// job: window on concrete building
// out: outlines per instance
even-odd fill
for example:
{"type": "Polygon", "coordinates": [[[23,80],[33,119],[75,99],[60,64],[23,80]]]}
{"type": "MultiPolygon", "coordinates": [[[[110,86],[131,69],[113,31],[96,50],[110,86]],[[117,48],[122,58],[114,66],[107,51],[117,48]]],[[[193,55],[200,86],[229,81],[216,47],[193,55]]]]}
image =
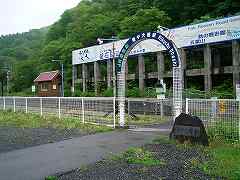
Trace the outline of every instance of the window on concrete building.
{"type": "Polygon", "coordinates": [[[217,68],[220,67],[228,66],[232,66],[232,47],[230,42],[223,42],[225,43],[220,43],[211,46],[212,52],[212,63],[213,67],[217,68]]]}
{"type": "Polygon", "coordinates": [[[199,47],[193,47],[187,50],[186,51],[186,68],[189,69],[199,69],[204,68],[204,57],[203,48],[199,47]]]}

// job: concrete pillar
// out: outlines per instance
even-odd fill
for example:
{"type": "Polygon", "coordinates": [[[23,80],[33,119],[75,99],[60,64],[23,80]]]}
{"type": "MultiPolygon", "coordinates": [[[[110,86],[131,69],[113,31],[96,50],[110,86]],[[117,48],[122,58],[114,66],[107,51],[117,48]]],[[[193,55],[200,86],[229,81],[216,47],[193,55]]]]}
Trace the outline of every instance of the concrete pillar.
{"type": "Polygon", "coordinates": [[[100,73],[99,62],[97,61],[95,62],[94,63],[94,83],[95,93],[97,96],[98,92],[98,83],[100,79],[100,73]]]}
{"type": "Polygon", "coordinates": [[[187,64],[186,66],[187,61],[186,63],[187,59],[186,50],[182,48],[180,49],[179,50],[180,56],[182,65],[182,69],[183,77],[184,87],[182,88],[186,88],[187,86],[187,81],[186,74],[187,64]]]}
{"type": "Polygon", "coordinates": [[[75,82],[77,78],[77,65],[73,65],[72,68],[72,96],[75,92],[75,87],[76,89],[75,85],[75,82]]]}
{"type": "Polygon", "coordinates": [[[158,80],[160,80],[164,78],[164,73],[165,69],[164,62],[164,56],[163,52],[157,52],[157,60],[158,74],[158,80]]]}
{"type": "Polygon", "coordinates": [[[142,92],[144,90],[144,86],[145,72],[145,68],[144,57],[143,55],[139,55],[138,57],[138,61],[139,75],[139,88],[142,92]]]}
{"type": "Polygon", "coordinates": [[[211,75],[212,67],[211,49],[209,44],[207,44],[206,46],[205,44],[204,51],[204,69],[205,67],[204,83],[205,91],[208,91],[212,89],[212,79],[211,75]]]}
{"type": "Polygon", "coordinates": [[[87,77],[87,64],[82,64],[82,87],[83,87],[82,91],[85,92],[86,92],[87,88],[87,81],[86,83],[87,77]]]}
{"type": "Polygon", "coordinates": [[[236,82],[239,81],[240,81],[240,77],[239,72],[240,74],[239,70],[240,68],[240,45],[238,41],[237,40],[233,40],[232,43],[232,57],[233,73],[233,88],[235,93],[236,89],[236,82]]]}
{"type": "Polygon", "coordinates": [[[112,61],[110,60],[108,60],[107,63],[107,87],[110,88],[112,87],[112,83],[113,69],[112,61]]]}
{"type": "Polygon", "coordinates": [[[216,49],[214,54],[214,58],[213,63],[214,61],[214,67],[219,68],[221,67],[221,60],[220,49],[216,49]]]}

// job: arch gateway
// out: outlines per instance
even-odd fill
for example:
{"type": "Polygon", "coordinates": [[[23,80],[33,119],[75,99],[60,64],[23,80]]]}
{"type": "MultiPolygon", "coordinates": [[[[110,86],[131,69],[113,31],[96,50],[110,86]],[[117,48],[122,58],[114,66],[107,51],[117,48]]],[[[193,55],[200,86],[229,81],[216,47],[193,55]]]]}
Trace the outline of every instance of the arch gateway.
{"type": "Polygon", "coordinates": [[[163,45],[166,49],[166,50],[169,54],[172,62],[173,72],[173,109],[174,117],[177,117],[182,111],[182,97],[183,79],[182,75],[183,76],[181,64],[181,60],[176,46],[174,42],[163,35],[159,32],[141,32],[128,39],[128,40],[124,45],[120,52],[119,57],[117,60],[116,64],[117,82],[117,96],[119,104],[118,109],[119,107],[119,123],[120,127],[124,127],[125,123],[125,64],[129,55],[129,54],[133,48],[141,42],[145,40],[152,39],[157,41],[163,45]]]}

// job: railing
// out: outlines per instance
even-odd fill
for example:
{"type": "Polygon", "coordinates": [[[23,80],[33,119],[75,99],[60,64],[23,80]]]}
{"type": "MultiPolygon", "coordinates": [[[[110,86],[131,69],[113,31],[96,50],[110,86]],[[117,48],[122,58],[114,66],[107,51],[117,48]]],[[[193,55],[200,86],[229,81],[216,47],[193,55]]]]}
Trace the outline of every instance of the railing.
{"type": "MultiPolygon", "coordinates": [[[[60,118],[74,118],[83,123],[91,123],[108,125],[114,127],[118,124],[118,100],[112,97],[0,97],[0,109],[5,110],[10,110],[15,112],[36,113],[45,116],[54,116],[60,118]]],[[[240,140],[240,101],[229,99],[216,100],[210,99],[186,99],[185,109],[187,113],[197,116],[204,122],[208,135],[233,140],[240,140]]],[[[152,125],[162,123],[168,121],[173,121],[173,112],[172,114],[173,105],[171,99],[160,100],[154,99],[127,98],[126,101],[126,124],[131,126],[152,125]]]]}
{"type": "Polygon", "coordinates": [[[15,112],[36,113],[42,116],[46,115],[47,116],[55,116],[59,118],[66,118],[66,117],[78,119],[83,123],[87,122],[91,123],[102,124],[110,125],[115,127],[115,115],[114,106],[115,102],[114,98],[105,98],[71,97],[67,98],[67,97],[61,98],[63,97],[2,97],[0,100],[0,109],[5,110],[11,110],[15,112]],[[108,113],[108,117],[103,116],[108,113]]]}
{"type": "MultiPolygon", "coordinates": [[[[113,97],[2,97],[0,100],[0,109],[5,110],[11,110],[15,112],[36,113],[42,116],[55,116],[59,118],[76,118],[83,123],[87,122],[90,123],[103,124],[115,127],[118,123],[118,101],[113,97]]],[[[169,119],[172,115],[172,104],[171,100],[143,99],[126,99],[126,125],[143,125],[164,122],[162,121],[169,119]]]]}

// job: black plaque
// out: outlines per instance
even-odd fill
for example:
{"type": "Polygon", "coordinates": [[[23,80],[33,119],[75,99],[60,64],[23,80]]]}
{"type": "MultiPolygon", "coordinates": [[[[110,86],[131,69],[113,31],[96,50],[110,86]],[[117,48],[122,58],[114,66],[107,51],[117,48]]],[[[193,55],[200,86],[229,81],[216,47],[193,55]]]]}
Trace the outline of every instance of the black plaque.
{"type": "Polygon", "coordinates": [[[178,140],[178,142],[182,143],[185,141],[189,141],[192,143],[196,143],[204,145],[208,145],[208,138],[205,130],[204,125],[201,120],[197,117],[195,116],[191,116],[187,114],[181,113],[175,120],[175,121],[174,125],[170,134],[170,138],[178,140]]]}

